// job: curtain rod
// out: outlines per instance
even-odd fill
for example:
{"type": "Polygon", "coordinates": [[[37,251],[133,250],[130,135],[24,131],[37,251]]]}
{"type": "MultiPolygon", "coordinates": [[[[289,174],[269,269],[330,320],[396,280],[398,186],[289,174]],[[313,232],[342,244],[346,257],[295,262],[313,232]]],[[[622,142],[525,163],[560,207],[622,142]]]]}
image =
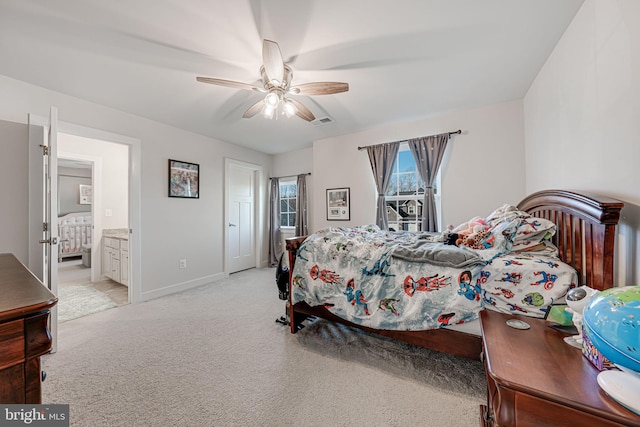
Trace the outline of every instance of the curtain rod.
{"type": "Polygon", "coordinates": [[[309,172],[307,173],[292,175],[276,177],[271,177],[268,179],[280,178],[284,178],[297,177],[299,175],[311,175],[311,173],[309,172]]]}
{"type": "MultiPolygon", "coordinates": [[[[380,145],[390,144],[397,143],[405,142],[412,138],[408,138],[410,139],[406,139],[398,141],[383,143],[379,144],[375,144],[367,146],[358,147],[358,150],[361,150],[366,148],[369,147],[380,145]]],[[[448,132],[449,137],[450,136],[456,134],[461,134],[462,132],[460,129],[456,131],[448,132]]]]}

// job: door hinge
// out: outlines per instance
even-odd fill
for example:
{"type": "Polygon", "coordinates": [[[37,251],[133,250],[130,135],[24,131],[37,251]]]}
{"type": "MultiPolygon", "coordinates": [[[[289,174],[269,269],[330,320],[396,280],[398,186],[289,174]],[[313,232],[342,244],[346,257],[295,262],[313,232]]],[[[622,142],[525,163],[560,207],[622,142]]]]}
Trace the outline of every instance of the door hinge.
{"type": "Polygon", "coordinates": [[[47,232],[48,230],[48,223],[44,222],[43,223],[43,232],[47,232]]]}
{"type": "Polygon", "coordinates": [[[42,147],[43,151],[43,156],[48,156],[49,154],[49,147],[46,145],[39,145],[42,147]]]}

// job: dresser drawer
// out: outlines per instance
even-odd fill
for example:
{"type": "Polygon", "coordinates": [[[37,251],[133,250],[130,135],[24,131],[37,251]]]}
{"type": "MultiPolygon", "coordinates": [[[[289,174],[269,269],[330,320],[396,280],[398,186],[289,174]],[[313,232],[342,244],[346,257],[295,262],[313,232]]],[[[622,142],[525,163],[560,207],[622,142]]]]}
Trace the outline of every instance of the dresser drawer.
{"type": "Polygon", "coordinates": [[[0,323],[0,341],[1,345],[0,350],[0,369],[20,363],[24,360],[25,356],[24,329],[24,323],[23,319],[0,323]]]}
{"type": "Polygon", "coordinates": [[[604,418],[573,408],[555,403],[522,393],[516,393],[515,400],[515,414],[516,426],[521,427],[534,427],[545,426],[568,427],[589,427],[593,426],[604,427],[622,427],[628,424],[604,418]]]}
{"type": "Polygon", "coordinates": [[[48,321],[50,312],[46,311],[24,319],[25,341],[25,356],[27,359],[36,357],[47,353],[51,350],[52,340],[48,325],[48,321]]]}

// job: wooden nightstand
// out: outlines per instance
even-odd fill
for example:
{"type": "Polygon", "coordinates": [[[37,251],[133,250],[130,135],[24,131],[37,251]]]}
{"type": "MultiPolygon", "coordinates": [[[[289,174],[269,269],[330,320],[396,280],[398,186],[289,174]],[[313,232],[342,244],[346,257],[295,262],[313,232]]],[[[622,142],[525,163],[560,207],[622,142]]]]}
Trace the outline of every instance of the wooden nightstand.
{"type": "Polygon", "coordinates": [[[487,384],[487,405],[481,405],[481,426],[516,426],[520,427],[561,426],[575,427],[584,426],[640,426],[640,417],[625,408],[606,395],[597,384],[598,370],[584,357],[579,349],[570,346],[563,341],[565,334],[548,327],[549,321],[511,315],[485,310],[480,313],[487,384]],[[531,326],[528,330],[515,329],[505,324],[508,319],[521,319],[531,326]]]}

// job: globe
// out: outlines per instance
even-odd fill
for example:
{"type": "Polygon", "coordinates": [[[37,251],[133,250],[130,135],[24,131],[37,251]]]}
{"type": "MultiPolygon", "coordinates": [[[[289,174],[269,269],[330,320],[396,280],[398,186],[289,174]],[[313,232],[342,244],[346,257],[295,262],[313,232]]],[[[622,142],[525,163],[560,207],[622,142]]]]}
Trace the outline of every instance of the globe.
{"type": "Polygon", "coordinates": [[[583,320],[584,332],[599,352],[611,362],[640,373],[640,286],[625,286],[611,288],[596,294],[585,307],[583,313],[583,320]]]}

